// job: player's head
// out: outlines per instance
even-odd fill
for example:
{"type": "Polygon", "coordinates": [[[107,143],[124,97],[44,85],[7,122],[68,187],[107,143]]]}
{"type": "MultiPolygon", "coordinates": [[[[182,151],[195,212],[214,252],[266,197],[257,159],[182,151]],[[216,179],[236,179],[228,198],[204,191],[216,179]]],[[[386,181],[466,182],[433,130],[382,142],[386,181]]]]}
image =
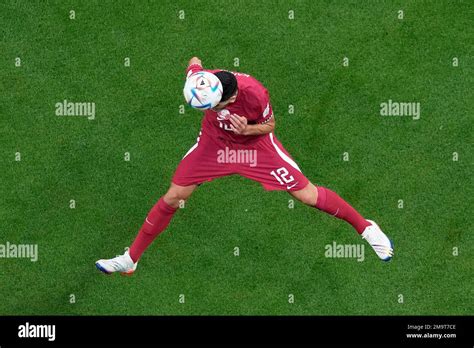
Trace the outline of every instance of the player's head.
{"type": "Polygon", "coordinates": [[[227,105],[236,101],[238,91],[237,80],[233,73],[226,71],[220,71],[215,74],[221,82],[223,87],[223,91],[221,101],[211,110],[218,111],[224,109],[226,105],[227,105]]]}

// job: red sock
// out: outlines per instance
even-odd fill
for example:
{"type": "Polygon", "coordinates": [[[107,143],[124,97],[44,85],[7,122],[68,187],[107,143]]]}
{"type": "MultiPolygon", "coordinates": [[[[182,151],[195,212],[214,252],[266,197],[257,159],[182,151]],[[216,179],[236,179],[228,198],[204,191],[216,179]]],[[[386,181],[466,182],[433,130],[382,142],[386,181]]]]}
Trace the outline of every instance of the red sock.
{"type": "Polygon", "coordinates": [[[360,235],[368,225],[372,225],[364,219],[354,208],[345,201],[336,193],[326,188],[317,186],[318,196],[316,204],[316,208],[329,214],[337,218],[344,220],[353,226],[360,235]]]}
{"type": "Polygon", "coordinates": [[[153,241],[168,225],[173,215],[177,209],[170,206],[161,198],[159,200],[150,211],[129,250],[129,254],[133,261],[137,262],[143,253],[153,241]]]}

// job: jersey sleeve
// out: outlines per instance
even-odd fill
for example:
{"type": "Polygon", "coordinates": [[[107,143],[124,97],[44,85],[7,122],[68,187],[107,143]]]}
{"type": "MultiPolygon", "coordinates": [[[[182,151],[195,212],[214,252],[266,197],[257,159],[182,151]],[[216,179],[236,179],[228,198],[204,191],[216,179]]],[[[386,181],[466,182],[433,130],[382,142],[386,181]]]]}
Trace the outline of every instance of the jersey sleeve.
{"type": "Polygon", "coordinates": [[[262,87],[255,93],[254,92],[251,101],[252,116],[252,121],[256,124],[262,124],[266,123],[271,120],[273,116],[273,112],[269,97],[268,91],[262,87]]]}
{"type": "Polygon", "coordinates": [[[194,73],[203,70],[203,67],[199,64],[192,64],[188,66],[186,70],[186,77],[188,77],[194,73]]]}

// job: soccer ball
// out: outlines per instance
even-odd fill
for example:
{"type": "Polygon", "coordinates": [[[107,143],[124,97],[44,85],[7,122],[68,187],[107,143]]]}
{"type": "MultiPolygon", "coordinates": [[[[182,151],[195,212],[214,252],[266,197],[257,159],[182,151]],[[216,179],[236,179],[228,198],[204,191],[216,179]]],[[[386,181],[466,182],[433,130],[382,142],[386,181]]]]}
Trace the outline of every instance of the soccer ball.
{"type": "Polygon", "coordinates": [[[221,100],[223,89],[222,84],[216,75],[205,71],[200,71],[195,73],[194,73],[187,78],[183,91],[186,101],[191,107],[204,110],[215,107],[221,100]]]}

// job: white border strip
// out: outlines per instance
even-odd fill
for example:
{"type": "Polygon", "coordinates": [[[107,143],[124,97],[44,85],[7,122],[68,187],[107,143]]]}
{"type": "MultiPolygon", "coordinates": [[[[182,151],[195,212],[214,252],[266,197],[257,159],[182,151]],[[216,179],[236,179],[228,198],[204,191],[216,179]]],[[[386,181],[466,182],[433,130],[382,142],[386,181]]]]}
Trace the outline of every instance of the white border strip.
{"type": "Polygon", "coordinates": [[[193,145],[184,156],[182,159],[182,160],[186,157],[193,151],[198,147],[198,145],[200,138],[202,134],[202,129],[199,133],[199,137],[198,135],[196,144],[193,145]]]}
{"type": "Polygon", "coordinates": [[[193,151],[198,147],[198,143],[197,143],[193,145],[184,156],[182,159],[184,159],[186,157],[193,151]]]}
{"type": "Polygon", "coordinates": [[[284,161],[288,163],[294,168],[301,172],[301,171],[297,164],[280,149],[274,141],[272,133],[269,133],[270,139],[278,154],[284,161]]]}

